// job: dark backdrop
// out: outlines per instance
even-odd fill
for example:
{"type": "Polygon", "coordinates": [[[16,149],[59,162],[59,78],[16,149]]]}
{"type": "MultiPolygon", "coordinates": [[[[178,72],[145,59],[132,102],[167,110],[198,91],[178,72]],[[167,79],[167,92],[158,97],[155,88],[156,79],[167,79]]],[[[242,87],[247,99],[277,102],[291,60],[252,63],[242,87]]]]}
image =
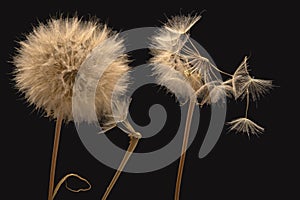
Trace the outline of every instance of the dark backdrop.
{"type": "MultiPolygon", "coordinates": [[[[292,184],[292,180],[297,177],[296,162],[299,158],[295,136],[299,133],[292,127],[298,111],[296,94],[297,78],[292,78],[298,65],[296,53],[300,50],[296,46],[300,42],[292,37],[297,34],[293,27],[298,26],[296,9],[286,1],[264,5],[250,1],[238,3],[221,2],[186,1],[172,2],[167,3],[147,1],[137,3],[110,1],[103,3],[103,1],[57,2],[18,3],[11,1],[1,7],[1,97],[2,109],[1,122],[2,128],[1,153],[2,158],[1,169],[5,187],[0,189],[9,193],[5,196],[9,199],[47,199],[48,179],[55,123],[42,116],[26,103],[13,87],[12,74],[13,66],[9,62],[14,54],[17,41],[24,39],[23,33],[29,33],[39,21],[43,22],[51,16],[62,13],[77,14],[86,18],[96,16],[115,30],[120,31],[138,27],[159,26],[165,21],[166,17],[180,13],[186,14],[191,12],[198,13],[206,9],[201,20],[193,27],[191,34],[210,54],[217,64],[232,73],[245,55],[251,55],[250,63],[254,76],[274,80],[275,88],[271,93],[250,108],[250,115],[267,129],[264,134],[250,139],[245,135],[227,134],[226,127],[213,151],[203,159],[197,158],[208,121],[205,116],[209,117],[209,108],[204,108],[200,124],[204,128],[199,131],[196,139],[188,150],[181,192],[181,199],[215,199],[219,197],[226,199],[268,199],[276,197],[280,199],[290,199],[298,183],[292,184]]],[[[115,171],[99,162],[87,151],[80,141],[73,123],[63,126],[57,167],[56,180],[70,172],[79,173],[92,183],[92,191],[75,194],[61,188],[56,199],[100,199],[115,171]]],[[[178,161],[158,171],[142,174],[123,173],[108,199],[173,199],[178,161]]],[[[171,97],[162,93],[158,93],[151,87],[146,87],[144,92],[136,92],[131,108],[136,106],[141,108],[154,102],[164,101],[167,106],[176,106],[171,97]]],[[[172,132],[159,132],[160,136],[149,140],[138,145],[138,151],[149,150],[162,146],[172,139],[172,132]]],[[[231,100],[228,104],[227,120],[243,114],[244,104],[231,100]]],[[[126,147],[128,141],[118,129],[107,133],[116,144],[126,147]]],[[[149,57],[146,50],[132,53],[133,66],[144,63],[149,57]]],[[[146,110],[138,109],[130,109],[137,123],[147,124],[146,110]]],[[[171,113],[167,120],[173,120],[174,113],[171,113]]],[[[80,184],[75,180],[70,180],[70,184],[80,184]]]]}

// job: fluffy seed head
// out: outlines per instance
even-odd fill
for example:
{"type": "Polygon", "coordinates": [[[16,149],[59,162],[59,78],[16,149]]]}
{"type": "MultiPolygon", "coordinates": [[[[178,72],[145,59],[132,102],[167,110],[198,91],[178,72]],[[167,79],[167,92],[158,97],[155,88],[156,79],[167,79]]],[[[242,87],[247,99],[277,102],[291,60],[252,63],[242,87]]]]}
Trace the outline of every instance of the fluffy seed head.
{"type": "MultiPolygon", "coordinates": [[[[43,109],[46,115],[52,118],[56,118],[60,115],[64,120],[68,121],[73,119],[72,112],[72,105],[73,87],[79,68],[94,48],[113,35],[112,31],[105,25],[101,25],[96,22],[83,21],[75,17],[73,18],[67,18],[51,19],[45,24],[41,24],[37,27],[27,36],[25,40],[20,42],[20,47],[12,62],[16,65],[15,74],[16,87],[22,92],[29,103],[35,105],[37,109],[43,109]]],[[[103,113],[110,109],[107,106],[113,89],[116,85],[117,81],[122,75],[128,71],[127,58],[121,55],[107,68],[97,86],[95,108],[98,114],[103,113]]],[[[122,46],[123,45],[115,39],[110,44],[112,49],[115,46],[119,54],[122,46]]],[[[94,71],[98,68],[94,66],[94,71]]],[[[101,48],[106,48],[106,45],[101,48]]]]}
{"type": "Polygon", "coordinates": [[[112,113],[111,104],[126,93],[127,87],[129,83],[129,78],[127,60],[123,54],[125,50],[122,40],[115,35],[110,37],[103,41],[96,47],[92,51],[81,65],[78,72],[73,89],[73,106],[72,108],[74,120],[77,122],[85,121],[90,122],[96,121],[98,117],[102,123],[104,123],[111,118],[112,113]]]}

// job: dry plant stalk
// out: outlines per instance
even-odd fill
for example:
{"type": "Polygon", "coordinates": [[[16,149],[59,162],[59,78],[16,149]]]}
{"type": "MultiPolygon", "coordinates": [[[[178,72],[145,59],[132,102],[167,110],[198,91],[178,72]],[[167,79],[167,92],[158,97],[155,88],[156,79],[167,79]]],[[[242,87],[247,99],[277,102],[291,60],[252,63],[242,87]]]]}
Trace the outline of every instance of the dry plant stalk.
{"type": "Polygon", "coordinates": [[[261,133],[264,129],[248,118],[249,98],[251,96],[253,101],[257,101],[262,96],[269,92],[272,87],[272,81],[267,80],[255,79],[249,75],[247,61],[247,56],[243,61],[233,75],[221,70],[206,58],[202,56],[191,40],[189,30],[202,17],[189,15],[187,16],[177,16],[170,18],[166,24],[151,38],[151,45],[150,47],[153,57],[150,61],[153,66],[153,73],[156,77],[158,84],[164,86],[172,93],[176,95],[177,99],[183,103],[190,101],[183,141],[181,154],[176,184],[175,195],[174,199],[179,200],[181,183],[188,140],[191,121],[195,104],[201,107],[205,105],[226,103],[226,97],[232,97],[236,99],[247,99],[247,104],[245,117],[239,118],[227,124],[231,125],[230,130],[235,130],[249,135],[261,133]],[[224,75],[230,77],[225,82],[217,76],[215,72],[219,72],[224,75]]]}
{"type": "MultiPolygon", "coordinates": [[[[72,96],[74,92],[79,92],[73,90],[75,79],[79,68],[86,59],[93,49],[106,40],[111,40],[100,48],[107,53],[107,57],[118,54],[118,58],[111,63],[103,74],[97,86],[95,97],[95,106],[96,112],[100,119],[106,119],[106,115],[111,115],[111,97],[113,91],[121,95],[126,92],[128,77],[123,75],[127,73],[129,69],[127,57],[123,53],[123,44],[111,30],[106,25],[102,25],[95,21],[83,21],[77,17],[69,18],[60,18],[56,19],[50,19],[44,24],[39,24],[31,33],[27,35],[25,40],[21,42],[13,61],[16,67],[14,71],[16,87],[25,97],[30,105],[35,105],[36,110],[41,110],[51,119],[56,119],[56,124],[50,172],[49,185],[48,200],[52,200],[63,181],[72,175],[87,182],[89,186],[87,189],[80,189],[76,192],[90,189],[90,184],[84,179],[77,175],[69,174],[62,179],[54,190],[54,183],[56,163],[61,129],[61,123],[73,121],[72,110],[72,96]]],[[[85,111],[84,104],[79,104],[74,106],[81,111],[80,120],[93,123],[89,114],[85,111]]],[[[88,78],[92,80],[94,71],[89,74],[88,78]]],[[[94,66],[93,70],[103,70],[94,66]]]]}

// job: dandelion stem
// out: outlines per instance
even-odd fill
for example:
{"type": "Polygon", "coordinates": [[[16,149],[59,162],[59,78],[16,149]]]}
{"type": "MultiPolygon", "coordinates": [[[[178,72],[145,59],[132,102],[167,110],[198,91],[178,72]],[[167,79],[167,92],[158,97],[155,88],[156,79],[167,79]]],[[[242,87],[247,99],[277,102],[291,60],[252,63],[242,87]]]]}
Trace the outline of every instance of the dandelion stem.
{"type": "Polygon", "coordinates": [[[247,101],[246,105],[245,118],[249,117],[248,116],[249,102],[249,90],[247,89],[246,91],[247,95],[246,93],[247,97],[246,95],[246,101],[247,101]]]}
{"type": "Polygon", "coordinates": [[[102,200],[106,200],[108,196],[115,184],[124,168],[129,159],[132,154],[138,143],[139,139],[138,137],[130,136],[130,143],[126,152],[117,170],[106,191],[102,198],[102,200]]]}
{"type": "Polygon", "coordinates": [[[182,147],[180,160],[178,170],[177,178],[176,183],[175,196],[175,200],[179,200],[180,193],[180,189],[182,177],[184,165],[186,155],[186,151],[188,143],[189,133],[190,135],[190,129],[193,113],[195,106],[196,101],[195,100],[194,98],[191,98],[190,101],[187,114],[185,130],[183,138],[183,142],[182,147]]]}
{"type": "Polygon", "coordinates": [[[55,130],[54,140],[53,147],[52,156],[50,172],[49,187],[48,196],[48,200],[52,200],[53,199],[54,185],[55,173],[57,157],[58,152],[59,142],[61,130],[62,120],[63,120],[61,115],[60,114],[57,118],[55,130]]]}
{"type": "Polygon", "coordinates": [[[68,190],[72,192],[76,192],[87,191],[91,189],[91,185],[88,180],[87,180],[76,174],[72,173],[68,174],[61,179],[56,186],[53,193],[52,197],[54,198],[62,184],[65,182],[67,184],[65,185],[68,190]],[[75,177],[87,183],[88,187],[86,188],[73,189],[68,186],[66,180],[70,177],[75,177]]]}

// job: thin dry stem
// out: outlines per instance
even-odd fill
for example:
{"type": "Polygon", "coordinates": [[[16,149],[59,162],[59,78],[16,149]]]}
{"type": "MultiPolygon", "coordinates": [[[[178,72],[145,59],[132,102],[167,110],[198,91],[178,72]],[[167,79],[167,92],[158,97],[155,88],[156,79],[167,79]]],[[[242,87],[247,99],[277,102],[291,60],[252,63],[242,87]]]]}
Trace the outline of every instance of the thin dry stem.
{"type": "Polygon", "coordinates": [[[179,200],[180,193],[180,189],[182,178],[182,177],[184,166],[185,161],[186,153],[188,142],[190,132],[190,128],[192,119],[193,113],[195,107],[195,103],[196,103],[195,99],[191,98],[190,101],[187,116],[185,129],[183,141],[181,154],[177,177],[176,183],[175,196],[174,200],[179,200]]]}
{"type": "Polygon", "coordinates": [[[54,139],[52,155],[51,164],[50,172],[49,187],[48,196],[48,200],[52,200],[53,198],[54,181],[55,177],[55,171],[57,158],[59,143],[60,136],[61,130],[62,120],[63,120],[61,115],[58,115],[57,122],[56,120],[56,125],[54,139]]]}
{"type": "Polygon", "coordinates": [[[246,94],[247,92],[246,96],[247,94],[246,101],[246,105],[245,118],[249,117],[248,116],[249,102],[249,91],[247,88],[246,94]]]}
{"type": "Polygon", "coordinates": [[[106,200],[108,196],[113,188],[120,175],[129,159],[136,147],[140,138],[138,137],[130,136],[130,143],[126,152],[121,163],[120,164],[117,170],[106,191],[102,198],[102,200],[106,200]]]}

